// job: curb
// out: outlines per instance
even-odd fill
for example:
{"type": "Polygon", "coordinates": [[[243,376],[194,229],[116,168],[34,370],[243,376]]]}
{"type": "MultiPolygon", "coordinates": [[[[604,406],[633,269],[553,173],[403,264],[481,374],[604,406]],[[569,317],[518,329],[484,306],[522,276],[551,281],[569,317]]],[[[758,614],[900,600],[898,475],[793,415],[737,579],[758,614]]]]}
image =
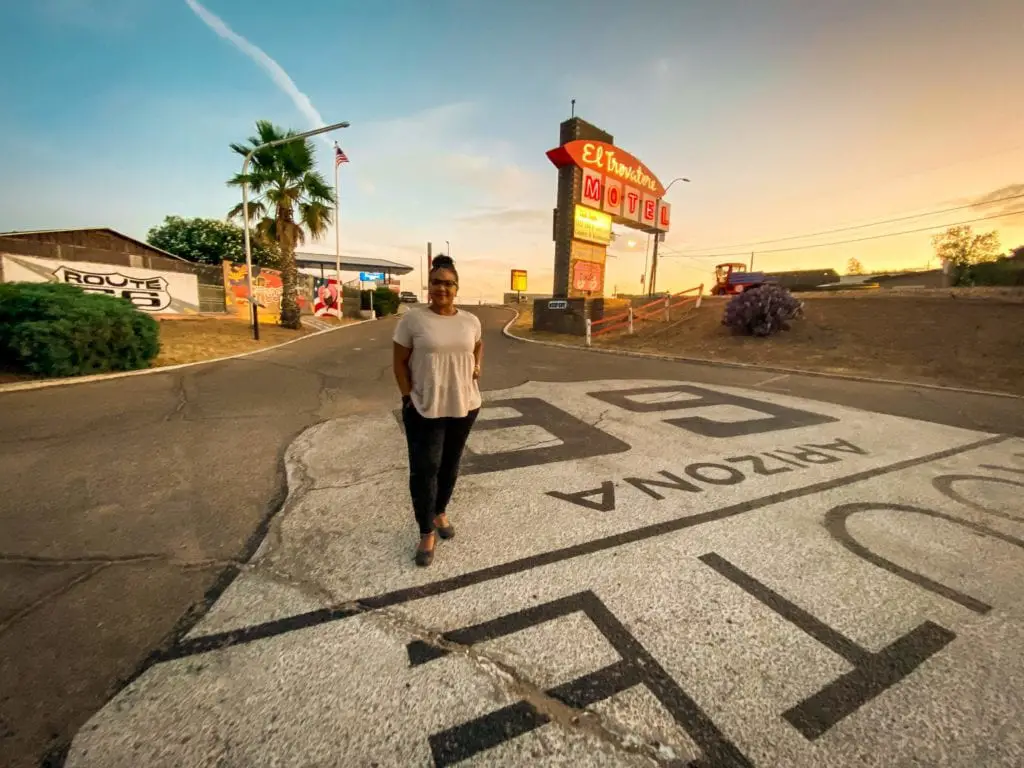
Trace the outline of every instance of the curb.
{"type": "Polygon", "coordinates": [[[27,391],[55,387],[89,383],[151,374],[164,373],[181,369],[244,358],[283,347],[322,335],[372,322],[376,319],[368,319],[314,332],[274,345],[233,355],[192,362],[144,369],[47,380],[37,380],[0,385],[0,395],[10,392],[27,391]]]}
{"type": "Polygon", "coordinates": [[[813,377],[866,383],[892,385],[907,387],[1018,400],[1024,400],[1024,396],[1007,393],[887,379],[807,370],[685,357],[608,348],[588,347],[526,338],[514,334],[509,330],[521,313],[513,309],[509,308],[514,314],[513,318],[503,327],[502,332],[504,336],[519,342],[551,347],[619,356],[683,363],[716,367],[813,377]]]}

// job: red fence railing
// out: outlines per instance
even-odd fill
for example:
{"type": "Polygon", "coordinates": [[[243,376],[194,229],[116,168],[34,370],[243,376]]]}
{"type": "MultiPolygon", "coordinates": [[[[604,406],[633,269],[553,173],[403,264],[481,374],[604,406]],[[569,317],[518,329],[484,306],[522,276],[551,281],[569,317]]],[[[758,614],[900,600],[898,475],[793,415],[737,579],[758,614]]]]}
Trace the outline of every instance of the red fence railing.
{"type": "Polygon", "coordinates": [[[590,346],[592,338],[618,330],[626,329],[628,333],[634,333],[635,322],[653,319],[659,315],[667,322],[671,320],[672,310],[691,304],[697,309],[700,305],[704,285],[702,284],[696,287],[656,299],[638,307],[629,307],[625,311],[594,321],[587,320],[586,331],[586,345],[590,346]]]}

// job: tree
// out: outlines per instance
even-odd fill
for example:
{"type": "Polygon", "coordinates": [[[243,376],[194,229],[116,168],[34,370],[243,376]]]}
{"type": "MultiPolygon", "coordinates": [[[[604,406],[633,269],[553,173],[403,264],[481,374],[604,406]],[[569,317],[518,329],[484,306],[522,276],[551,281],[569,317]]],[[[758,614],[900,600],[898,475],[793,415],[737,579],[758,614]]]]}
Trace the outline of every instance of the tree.
{"type": "MultiPolygon", "coordinates": [[[[245,263],[244,238],[242,227],[218,219],[202,218],[185,218],[178,216],[167,216],[163,223],[150,229],[146,237],[149,244],[195,263],[218,265],[225,259],[237,263],[245,263]]],[[[254,265],[276,268],[280,262],[277,244],[273,242],[265,242],[251,233],[250,246],[254,265]]]]}
{"type": "Polygon", "coordinates": [[[853,257],[848,260],[847,267],[847,274],[852,275],[860,275],[864,274],[864,269],[862,263],[857,258],[853,257]]]}
{"type": "Polygon", "coordinates": [[[948,262],[952,284],[957,285],[969,284],[971,280],[970,274],[972,265],[994,260],[999,252],[999,239],[996,231],[976,235],[968,224],[949,228],[942,234],[933,236],[932,241],[937,256],[944,262],[948,262]]]}
{"type": "MultiPolygon", "coordinates": [[[[315,237],[323,233],[331,222],[335,197],[333,191],[315,167],[314,148],[310,139],[292,141],[254,153],[247,175],[237,174],[227,183],[235,187],[247,182],[250,194],[249,213],[251,222],[260,237],[275,241],[279,246],[282,287],[280,322],[281,326],[298,329],[301,325],[297,291],[298,272],[295,257],[295,246],[305,241],[306,232],[315,237]]],[[[260,144],[296,135],[294,131],[284,131],[267,120],[256,122],[257,135],[249,138],[248,145],[232,144],[231,149],[243,156],[260,144]]],[[[243,212],[241,203],[229,212],[229,219],[241,219],[243,212]]]]}

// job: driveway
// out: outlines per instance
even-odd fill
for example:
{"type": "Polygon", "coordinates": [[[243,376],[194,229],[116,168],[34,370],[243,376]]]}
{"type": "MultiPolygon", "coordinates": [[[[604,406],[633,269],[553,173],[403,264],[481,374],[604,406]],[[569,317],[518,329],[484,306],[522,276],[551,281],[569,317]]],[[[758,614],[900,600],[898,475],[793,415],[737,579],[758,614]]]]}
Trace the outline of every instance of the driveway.
{"type": "MultiPolygon", "coordinates": [[[[950,637],[972,637],[974,616],[1001,617],[1021,530],[1005,507],[1020,473],[1024,416],[1019,400],[599,355],[517,343],[499,335],[507,311],[483,308],[487,409],[470,448],[460,535],[427,573],[408,568],[401,437],[390,370],[390,320],[345,329],[240,360],[98,383],[0,395],[3,476],[0,629],[0,750],[26,766],[61,748],[95,712],[69,754],[69,765],[268,764],[307,748],[299,762],[328,764],[341,750],[382,765],[506,760],[531,753],[557,760],[599,755],[610,764],[705,757],[731,764],[813,760],[816,740],[846,727],[867,740],[892,738],[893,709],[857,718],[872,697],[918,684],[912,670],[946,659],[939,681],[969,680],[961,654],[995,652],[998,633],[967,646],[950,637]],[[792,585],[805,530],[824,531],[816,517],[867,498],[950,516],[968,509],[971,524],[995,526],[978,548],[959,552],[984,563],[971,583],[961,583],[956,559],[935,565],[920,545],[887,553],[890,563],[924,557],[913,578],[875,586],[872,567],[858,572],[824,547],[809,547],[807,562],[832,581],[792,585]],[[721,670],[686,688],[704,667],[665,640],[702,624],[717,640],[704,662],[721,670]],[[827,685],[847,673],[869,679],[909,642],[917,654],[899,656],[900,678],[850,690],[827,685]],[[781,665],[801,672],[781,682],[769,672],[753,682],[731,677],[782,647],[781,665]],[[360,713],[385,725],[339,730],[338,712],[366,700],[380,705],[360,713]],[[800,708],[817,688],[858,706],[800,708]],[[901,606],[877,623],[861,620],[868,600],[901,606]],[[706,595],[721,608],[688,614],[681,593],[706,595]],[[719,633],[723,611],[758,642],[719,633]],[[389,709],[401,694],[421,703],[410,720],[389,709]],[[795,712],[783,737],[775,733],[778,711],[795,712]],[[578,711],[588,704],[612,708],[592,722],[578,711]],[[998,480],[956,480],[985,466],[998,480]],[[742,727],[748,703],[767,724],[742,727]],[[446,674],[454,681],[439,701],[435,686],[446,674]],[[689,494],[684,516],[671,494],[689,494]],[[658,733],[643,730],[661,716],[658,733]]],[[[970,713],[977,729],[1018,713],[995,700],[970,713]]],[[[939,718],[956,712],[944,697],[924,694],[939,718]]],[[[856,741],[844,732],[840,746],[817,755],[827,763],[856,741]]],[[[826,535],[854,558],[839,522],[826,535]]],[[[1019,640],[1017,624],[1004,621],[1002,638],[1019,640]]],[[[993,746],[992,765],[1015,754],[993,746]]],[[[895,755],[917,754],[897,738],[895,755]]]]}

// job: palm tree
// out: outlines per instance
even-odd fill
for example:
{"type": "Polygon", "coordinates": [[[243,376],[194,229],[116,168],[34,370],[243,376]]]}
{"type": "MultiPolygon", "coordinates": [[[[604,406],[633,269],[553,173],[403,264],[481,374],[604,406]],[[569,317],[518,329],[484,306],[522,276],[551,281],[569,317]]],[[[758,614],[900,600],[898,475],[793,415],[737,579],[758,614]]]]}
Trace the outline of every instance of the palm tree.
{"type": "MultiPolygon", "coordinates": [[[[310,139],[288,142],[256,152],[253,156],[247,174],[237,174],[226,183],[232,186],[248,185],[250,196],[249,208],[250,224],[254,228],[256,237],[277,243],[279,247],[282,278],[282,289],[280,325],[297,330],[301,325],[297,291],[298,272],[295,257],[295,245],[305,242],[306,232],[316,238],[331,224],[335,194],[324,178],[315,168],[314,147],[310,139]]],[[[265,119],[256,122],[258,136],[249,137],[247,145],[231,143],[231,149],[243,156],[259,145],[296,134],[295,130],[286,132],[265,119]]],[[[228,218],[241,220],[244,214],[240,203],[229,212],[228,218]]]]}

